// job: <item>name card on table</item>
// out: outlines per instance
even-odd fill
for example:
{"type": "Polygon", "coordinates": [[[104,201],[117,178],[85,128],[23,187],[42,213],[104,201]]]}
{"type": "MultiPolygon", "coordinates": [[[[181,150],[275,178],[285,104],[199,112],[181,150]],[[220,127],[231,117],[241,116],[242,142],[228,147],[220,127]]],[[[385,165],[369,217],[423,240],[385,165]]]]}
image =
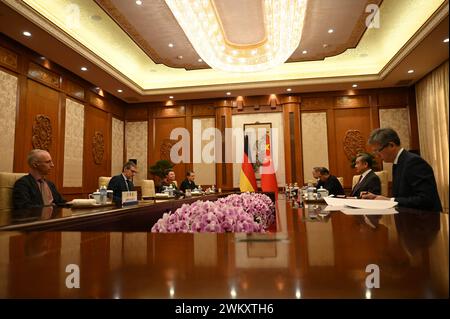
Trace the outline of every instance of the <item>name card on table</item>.
{"type": "Polygon", "coordinates": [[[134,205],[138,204],[137,195],[137,191],[125,191],[127,192],[122,192],[122,205],[125,206],[134,205]]]}

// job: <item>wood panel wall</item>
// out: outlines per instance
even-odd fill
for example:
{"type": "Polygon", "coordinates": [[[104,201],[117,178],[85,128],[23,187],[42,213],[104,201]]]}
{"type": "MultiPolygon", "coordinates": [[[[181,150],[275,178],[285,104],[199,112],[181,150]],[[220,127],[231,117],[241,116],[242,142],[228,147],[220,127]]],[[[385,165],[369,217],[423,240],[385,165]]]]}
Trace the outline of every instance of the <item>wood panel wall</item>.
{"type": "MultiPolygon", "coordinates": [[[[171,129],[184,126],[192,134],[192,117],[215,117],[216,127],[220,130],[230,127],[232,114],[246,114],[266,112],[283,112],[284,119],[286,181],[303,181],[301,131],[300,119],[302,112],[322,111],[327,113],[327,124],[329,167],[332,174],[345,177],[345,186],[349,189],[353,173],[342,149],[342,137],[348,129],[358,129],[366,139],[371,130],[379,126],[378,109],[383,108],[407,108],[410,116],[411,133],[410,140],[412,149],[419,149],[414,93],[414,88],[398,88],[309,93],[285,95],[280,95],[273,98],[266,96],[180,101],[173,101],[171,106],[160,103],[127,104],[106,93],[102,96],[92,88],[96,87],[50,61],[40,59],[40,55],[0,34],[0,68],[18,77],[19,81],[16,128],[14,172],[27,172],[26,155],[31,149],[31,130],[35,114],[44,114],[50,117],[53,124],[53,142],[50,149],[56,168],[50,177],[67,198],[84,197],[97,188],[98,176],[110,176],[111,156],[111,120],[112,116],[125,121],[148,121],[148,166],[153,165],[160,157],[162,141],[169,138],[171,129]],[[83,104],[85,108],[85,121],[83,167],[83,186],[76,188],[62,188],[64,148],[64,127],[65,101],[68,96],[83,104]],[[100,131],[104,134],[105,146],[104,160],[102,164],[95,164],[92,154],[92,138],[95,131],[100,131]]],[[[216,185],[224,190],[233,188],[232,164],[216,164],[216,185]]],[[[189,162],[175,166],[178,183],[183,179],[187,170],[193,168],[189,162]]],[[[191,140],[191,159],[192,157],[192,144],[196,142],[191,140]]]]}
{"type": "Polygon", "coordinates": [[[52,125],[52,144],[49,148],[55,167],[48,178],[56,183],[58,190],[68,199],[84,197],[97,188],[99,176],[110,176],[111,154],[111,119],[113,115],[120,119],[124,119],[125,103],[106,93],[102,97],[93,90],[96,86],[80,78],[76,75],[50,61],[41,59],[40,55],[24,47],[3,35],[0,35],[0,60],[13,62],[11,63],[0,63],[1,69],[18,77],[18,98],[16,112],[16,132],[14,148],[14,172],[28,172],[28,166],[26,160],[27,154],[32,148],[32,129],[36,115],[41,114],[49,117],[52,125]],[[83,169],[83,187],[63,187],[64,134],[65,130],[65,105],[66,97],[70,97],[85,106],[85,119],[83,169]],[[102,165],[95,164],[92,152],[92,139],[94,131],[100,131],[104,134],[105,151],[102,165]]]}
{"type": "MultiPolygon", "coordinates": [[[[328,152],[328,157],[329,167],[331,174],[344,177],[344,185],[346,189],[351,189],[352,176],[356,174],[350,165],[351,163],[345,154],[343,148],[343,141],[345,134],[348,130],[356,130],[360,132],[364,141],[367,141],[369,135],[372,130],[380,126],[379,117],[379,109],[388,108],[406,108],[410,115],[410,133],[411,148],[418,150],[417,122],[415,106],[414,92],[414,88],[401,87],[397,88],[327,92],[300,94],[301,99],[300,108],[301,112],[326,112],[327,116],[328,152]]],[[[305,172],[310,170],[305,168],[305,172]]]]}

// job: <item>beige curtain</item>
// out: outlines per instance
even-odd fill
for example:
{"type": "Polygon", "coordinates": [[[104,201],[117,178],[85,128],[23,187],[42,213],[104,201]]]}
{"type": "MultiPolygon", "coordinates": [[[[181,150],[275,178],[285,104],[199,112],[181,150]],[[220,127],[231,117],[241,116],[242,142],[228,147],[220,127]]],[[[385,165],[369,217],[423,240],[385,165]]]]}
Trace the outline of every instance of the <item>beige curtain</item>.
{"type": "Polygon", "coordinates": [[[416,94],[419,138],[421,153],[422,157],[433,167],[439,193],[444,211],[448,213],[449,209],[449,106],[448,102],[449,96],[449,80],[448,78],[449,64],[448,60],[416,84],[416,94]]]}

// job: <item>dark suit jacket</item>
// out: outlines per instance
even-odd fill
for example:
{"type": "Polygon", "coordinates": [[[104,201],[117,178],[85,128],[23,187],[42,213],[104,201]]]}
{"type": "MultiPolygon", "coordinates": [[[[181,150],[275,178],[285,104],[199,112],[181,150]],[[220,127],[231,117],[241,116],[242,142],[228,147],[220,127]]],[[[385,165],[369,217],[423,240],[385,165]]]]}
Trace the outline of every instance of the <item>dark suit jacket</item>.
{"type": "Polygon", "coordinates": [[[181,183],[180,188],[180,190],[184,192],[185,192],[186,189],[190,189],[192,190],[196,188],[197,187],[195,183],[195,182],[192,181],[192,182],[187,179],[186,179],[181,183]]]}
{"type": "Polygon", "coordinates": [[[438,193],[435,179],[433,171],[431,167],[426,161],[416,154],[404,150],[400,155],[395,169],[393,167],[393,196],[398,203],[399,206],[415,208],[433,211],[443,211],[438,193]]]}
{"type": "MultiPolygon", "coordinates": [[[[42,207],[44,206],[41,193],[38,185],[36,181],[32,175],[29,174],[22,177],[16,181],[13,190],[13,204],[15,209],[27,208],[38,207],[42,207]]],[[[51,181],[47,180],[46,181],[52,193],[53,199],[53,203],[57,205],[60,204],[64,204],[66,201],[60,194],[57,190],[55,185],[51,181]]]]}
{"type": "Polygon", "coordinates": [[[355,186],[352,191],[350,196],[354,196],[359,197],[361,192],[364,191],[368,191],[374,194],[379,195],[381,194],[381,182],[379,178],[375,173],[374,171],[370,171],[362,180],[361,183],[355,185],[355,186]]]}
{"type": "Polygon", "coordinates": [[[178,189],[174,182],[170,183],[169,183],[164,180],[162,180],[158,186],[157,184],[156,190],[159,194],[160,193],[163,191],[164,187],[169,187],[171,184],[174,191],[178,191],[178,189]]]}
{"type": "Polygon", "coordinates": [[[323,188],[327,189],[328,190],[330,195],[345,195],[344,189],[343,188],[336,176],[330,175],[327,181],[326,181],[322,183],[318,183],[318,187],[323,186],[323,188]]]}
{"type": "Polygon", "coordinates": [[[122,174],[120,174],[113,177],[112,177],[106,189],[113,190],[113,201],[117,203],[121,203],[122,201],[122,192],[130,191],[134,191],[134,184],[130,181],[128,181],[128,189],[124,178],[122,174]]]}

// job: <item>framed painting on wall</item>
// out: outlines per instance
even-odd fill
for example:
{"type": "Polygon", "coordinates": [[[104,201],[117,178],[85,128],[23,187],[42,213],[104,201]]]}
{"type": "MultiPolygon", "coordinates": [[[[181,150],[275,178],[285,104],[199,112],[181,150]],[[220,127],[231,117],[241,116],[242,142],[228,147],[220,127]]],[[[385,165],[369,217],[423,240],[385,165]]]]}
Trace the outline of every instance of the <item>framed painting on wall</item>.
{"type": "Polygon", "coordinates": [[[255,176],[257,181],[260,180],[260,171],[259,169],[263,162],[265,157],[266,151],[266,134],[268,133],[270,138],[272,138],[271,134],[272,124],[270,123],[262,123],[257,122],[253,123],[248,123],[244,124],[244,135],[249,136],[249,159],[252,163],[255,171],[255,176]]]}

